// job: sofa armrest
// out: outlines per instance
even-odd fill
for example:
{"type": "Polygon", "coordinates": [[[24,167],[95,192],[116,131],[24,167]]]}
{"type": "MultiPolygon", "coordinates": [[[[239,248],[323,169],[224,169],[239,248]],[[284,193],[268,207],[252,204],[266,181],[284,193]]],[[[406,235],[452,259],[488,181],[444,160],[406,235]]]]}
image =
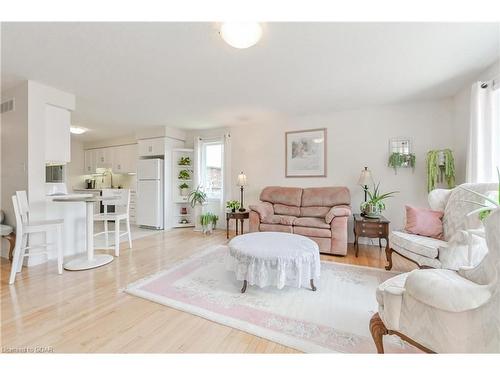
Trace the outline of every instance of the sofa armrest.
{"type": "Polygon", "coordinates": [[[352,214],[350,206],[344,205],[339,205],[337,206],[333,206],[329,211],[325,217],[325,221],[328,225],[332,222],[335,217],[347,217],[351,215],[352,214]]]}
{"type": "Polygon", "coordinates": [[[261,220],[269,216],[275,215],[274,214],[274,209],[272,204],[268,202],[259,202],[261,203],[250,205],[249,206],[250,210],[258,213],[261,220]]]}

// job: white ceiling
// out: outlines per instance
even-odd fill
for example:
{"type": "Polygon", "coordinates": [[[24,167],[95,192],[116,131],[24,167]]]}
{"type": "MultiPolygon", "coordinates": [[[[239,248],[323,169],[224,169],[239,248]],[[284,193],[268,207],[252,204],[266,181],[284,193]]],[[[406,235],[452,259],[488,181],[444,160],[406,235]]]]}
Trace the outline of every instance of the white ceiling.
{"type": "Polygon", "coordinates": [[[500,24],[473,23],[264,23],[263,39],[255,46],[244,50],[234,49],[222,41],[218,34],[216,24],[206,23],[2,23],[2,83],[4,87],[14,86],[22,80],[31,79],[76,94],[77,108],[73,115],[72,123],[96,130],[85,135],[88,140],[129,134],[141,126],[169,125],[184,128],[204,128],[243,124],[267,112],[291,115],[332,111],[405,101],[450,97],[500,56],[500,24]]]}

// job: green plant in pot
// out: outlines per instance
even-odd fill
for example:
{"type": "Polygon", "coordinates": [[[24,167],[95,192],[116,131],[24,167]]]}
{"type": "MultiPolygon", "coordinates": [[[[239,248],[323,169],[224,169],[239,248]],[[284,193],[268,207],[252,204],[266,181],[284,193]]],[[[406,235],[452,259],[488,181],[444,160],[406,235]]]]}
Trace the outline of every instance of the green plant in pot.
{"type": "Polygon", "coordinates": [[[455,170],[453,152],[449,149],[442,150],[432,150],[427,153],[427,183],[428,192],[434,190],[439,183],[446,182],[448,188],[452,188],[455,187],[455,170]]]}
{"type": "Polygon", "coordinates": [[[388,198],[392,197],[399,191],[394,191],[386,193],[380,193],[379,188],[380,183],[373,186],[373,191],[368,190],[367,193],[369,199],[361,204],[360,207],[361,210],[364,215],[369,218],[379,218],[383,210],[385,210],[385,203],[384,201],[388,198]]]}
{"type": "Polygon", "coordinates": [[[182,171],[179,171],[178,179],[183,180],[188,180],[190,179],[190,175],[189,171],[185,170],[180,170],[182,171]]]}
{"type": "Polygon", "coordinates": [[[389,157],[388,162],[388,166],[392,167],[397,174],[397,168],[404,168],[411,167],[414,171],[416,162],[416,158],[415,154],[411,153],[405,153],[393,152],[389,157]]]}
{"type": "Polygon", "coordinates": [[[240,202],[235,200],[231,200],[226,202],[226,208],[230,210],[232,211],[230,212],[236,212],[236,210],[240,208],[240,202]]]}
{"type": "Polygon", "coordinates": [[[191,165],[191,161],[190,157],[181,157],[178,162],[178,165],[183,166],[189,166],[191,165]]]}
{"type": "Polygon", "coordinates": [[[201,215],[202,217],[202,209],[203,205],[207,199],[206,193],[202,191],[201,186],[198,187],[188,195],[188,201],[194,209],[195,221],[195,231],[201,231],[200,220],[201,215]]]}
{"type": "Polygon", "coordinates": [[[183,183],[179,185],[180,192],[181,196],[187,196],[189,193],[189,185],[187,183],[183,183]]]}

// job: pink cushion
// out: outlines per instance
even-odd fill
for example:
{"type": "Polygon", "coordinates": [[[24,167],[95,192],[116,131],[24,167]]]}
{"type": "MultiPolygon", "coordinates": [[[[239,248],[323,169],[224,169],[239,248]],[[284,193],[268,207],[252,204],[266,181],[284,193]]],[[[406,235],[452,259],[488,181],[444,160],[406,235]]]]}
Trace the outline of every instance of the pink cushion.
{"type": "Polygon", "coordinates": [[[406,210],[406,224],[405,229],[408,233],[430,237],[437,239],[443,239],[443,229],[442,218],[444,214],[442,211],[436,211],[425,208],[417,208],[409,206],[405,206],[406,210]]]}

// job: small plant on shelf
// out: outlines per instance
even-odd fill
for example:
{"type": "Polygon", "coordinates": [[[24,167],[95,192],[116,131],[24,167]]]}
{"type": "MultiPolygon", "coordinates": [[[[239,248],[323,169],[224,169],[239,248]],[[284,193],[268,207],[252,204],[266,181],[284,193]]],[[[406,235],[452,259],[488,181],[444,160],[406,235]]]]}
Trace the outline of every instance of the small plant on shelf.
{"type": "Polygon", "coordinates": [[[393,168],[396,174],[398,168],[406,168],[411,167],[414,171],[416,162],[416,158],[415,154],[411,153],[405,153],[393,152],[389,157],[388,162],[388,166],[393,168]]]}
{"type": "Polygon", "coordinates": [[[364,215],[369,218],[376,218],[380,217],[383,210],[385,210],[385,205],[384,200],[390,197],[392,197],[399,191],[395,191],[382,194],[379,191],[379,187],[380,183],[379,183],[373,187],[373,191],[367,191],[369,199],[368,201],[362,203],[360,207],[361,210],[364,215]]]}
{"type": "Polygon", "coordinates": [[[190,175],[189,171],[185,170],[180,170],[182,171],[179,171],[178,179],[181,180],[188,180],[190,179],[190,175]]]}
{"type": "Polygon", "coordinates": [[[189,193],[189,185],[187,183],[183,183],[179,185],[180,192],[181,196],[187,196],[189,193]]]}
{"type": "Polygon", "coordinates": [[[178,165],[183,166],[190,166],[191,164],[191,160],[189,156],[185,157],[181,157],[178,162],[178,165]]]}
{"type": "Polygon", "coordinates": [[[196,189],[189,194],[188,199],[189,202],[193,208],[197,205],[203,205],[207,198],[206,193],[201,190],[201,186],[198,186],[196,189]]]}
{"type": "Polygon", "coordinates": [[[232,211],[230,212],[235,212],[236,210],[240,208],[240,202],[235,200],[231,200],[226,202],[226,208],[230,209],[232,211]]]}

